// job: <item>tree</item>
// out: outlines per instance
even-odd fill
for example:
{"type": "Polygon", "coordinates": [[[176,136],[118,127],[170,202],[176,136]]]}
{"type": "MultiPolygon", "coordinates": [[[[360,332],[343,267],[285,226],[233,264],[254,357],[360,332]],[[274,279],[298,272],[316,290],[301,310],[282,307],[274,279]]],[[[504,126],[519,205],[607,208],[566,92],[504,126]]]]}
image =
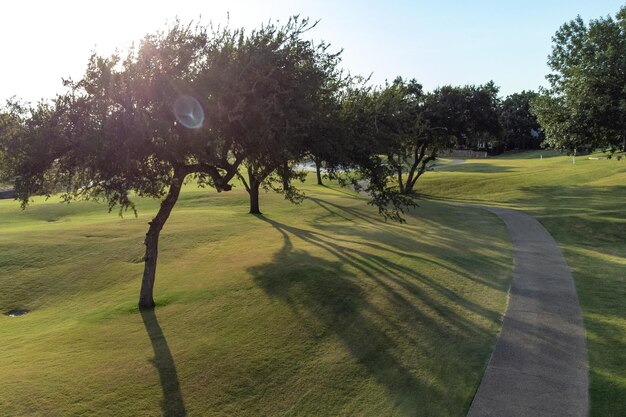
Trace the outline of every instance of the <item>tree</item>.
{"type": "Polygon", "coordinates": [[[323,186],[322,175],[323,164],[332,178],[336,169],[341,169],[342,157],[346,143],[349,139],[346,135],[346,131],[341,117],[342,99],[345,92],[349,90],[351,86],[358,84],[361,79],[344,73],[338,66],[339,55],[335,55],[336,62],[327,61],[325,71],[327,75],[316,97],[315,114],[311,121],[310,132],[305,141],[306,157],[310,158],[315,163],[317,184],[323,186]]]}
{"type": "Polygon", "coordinates": [[[380,89],[373,90],[370,95],[371,103],[365,104],[362,111],[370,113],[373,149],[385,156],[388,164],[392,167],[400,194],[411,194],[419,178],[426,172],[431,161],[435,160],[440,153],[450,149],[458,143],[470,145],[470,141],[474,141],[473,147],[478,147],[477,140],[494,141],[498,136],[499,132],[497,87],[492,83],[481,86],[471,86],[459,87],[445,86],[427,94],[422,91],[422,86],[414,80],[407,81],[397,77],[393,82],[380,89]]]}
{"type": "MultiPolygon", "coordinates": [[[[7,150],[7,141],[3,141],[1,138],[6,138],[13,137],[21,126],[21,120],[16,113],[6,109],[6,111],[0,111],[0,158],[0,162],[8,160],[7,150]]],[[[8,171],[8,164],[0,163],[0,184],[4,181],[9,181],[10,179],[8,171]]]]}
{"type": "Polygon", "coordinates": [[[499,122],[500,102],[498,95],[499,88],[491,81],[483,85],[468,85],[457,89],[458,93],[464,97],[459,103],[461,107],[453,109],[457,119],[453,124],[459,143],[467,148],[476,149],[492,148],[497,151],[501,147],[498,140],[501,135],[501,127],[499,122]]]}
{"type": "Polygon", "coordinates": [[[484,85],[457,87],[445,86],[423,96],[417,113],[408,147],[409,153],[404,158],[409,167],[404,186],[404,192],[408,194],[413,192],[416,182],[427,170],[430,162],[435,160],[442,153],[448,151],[461,143],[475,148],[479,147],[478,140],[493,144],[500,133],[500,126],[497,118],[499,101],[497,96],[498,90],[492,81],[484,85]]]}
{"type": "Polygon", "coordinates": [[[536,117],[532,114],[530,109],[532,101],[538,97],[538,93],[531,91],[523,91],[520,93],[516,93],[509,96],[502,102],[502,107],[500,115],[500,121],[502,128],[502,134],[503,144],[506,150],[517,149],[539,149],[543,139],[543,133],[536,117]]]}
{"type": "Polygon", "coordinates": [[[626,7],[622,7],[615,17],[608,17],[591,20],[586,24],[580,16],[561,26],[552,39],[553,47],[547,63],[553,72],[546,76],[551,87],[542,90],[542,94],[532,102],[532,111],[537,117],[545,133],[547,145],[555,148],[600,147],[614,151],[619,147],[626,148],[626,89],[624,89],[626,66],[626,7]]]}
{"type": "Polygon", "coordinates": [[[372,95],[372,104],[375,141],[379,142],[377,146],[386,157],[387,161],[392,167],[395,173],[400,193],[404,194],[411,192],[406,189],[411,188],[412,178],[420,161],[419,149],[426,149],[426,136],[421,137],[425,126],[420,121],[423,96],[422,86],[414,80],[406,82],[399,76],[391,84],[387,84],[384,88],[374,91],[372,95]],[[411,165],[406,188],[403,180],[404,169],[407,164],[411,165]]]}
{"type": "Polygon", "coordinates": [[[131,50],[126,58],[92,56],[82,80],[65,82],[69,91],[52,102],[29,109],[13,106],[10,113],[20,120],[20,128],[16,133],[2,137],[3,147],[9,154],[3,159],[7,177],[14,177],[17,195],[25,207],[31,195],[51,193],[61,186],[65,191],[64,199],[102,199],[108,202],[109,208],[134,209],[131,194],[162,199],[160,209],[150,223],[145,242],[144,271],[139,301],[140,308],[154,307],[153,292],[157,261],[159,235],[177,200],[185,179],[192,174],[201,185],[210,185],[223,192],[230,189],[229,181],[237,174],[239,166],[246,157],[255,158],[274,134],[278,115],[289,113],[298,93],[298,77],[288,78],[277,90],[274,86],[291,73],[281,71],[284,62],[265,52],[275,50],[274,45],[297,41],[300,31],[280,31],[269,25],[263,33],[265,42],[258,42],[257,33],[246,36],[242,30],[221,29],[209,32],[207,27],[176,24],[167,31],[145,37],[137,50],[131,50]]]}
{"type": "Polygon", "coordinates": [[[259,207],[259,187],[270,189],[283,193],[287,199],[296,202],[301,200],[301,194],[291,186],[291,180],[299,176],[291,167],[292,162],[302,158],[306,151],[306,142],[311,142],[310,137],[316,134],[314,128],[320,115],[322,89],[332,82],[339,55],[328,52],[329,45],[322,43],[317,45],[301,39],[301,35],[316,26],[307,19],[301,20],[296,17],[289,20],[285,26],[279,27],[269,24],[249,35],[241,47],[242,51],[251,51],[242,69],[239,83],[247,86],[249,93],[245,99],[251,101],[264,101],[267,105],[261,108],[254,129],[256,133],[245,145],[247,152],[244,164],[245,172],[238,175],[250,197],[250,214],[261,214],[259,207]]]}
{"type": "Polygon", "coordinates": [[[453,99],[461,96],[457,94],[455,89],[445,87],[424,95],[416,112],[416,118],[411,129],[411,134],[402,160],[404,165],[409,167],[404,186],[402,182],[402,170],[398,170],[398,180],[400,191],[407,194],[412,193],[417,181],[427,170],[430,163],[435,160],[440,154],[453,148],[464,131],[462,125],[466,113],[452,103],[463,103],[453,99]]]}
{"type": "Polygon", "coordinates": [[[337,166],[341,166],[342,171],[337,173],[336,177],[343,183],[350,182],[356,190],[364,190],[370,197],[368,204],[376,206],[383,217],[395,221],[404,222],[402,215],[406,208],[416,206],[412,198],[398,192],[397,188],[393,180],[396,174],[393,166],[389,164],[385,156],[385,150],[376,132],[376,120],[373,116],[375,104],[373,88],[366,85],[364,80],[356,78],[342,93],[340,98],[341,108],[340,117],[342,129],[342,140],[338,143],[336,156],[337,166]]]}

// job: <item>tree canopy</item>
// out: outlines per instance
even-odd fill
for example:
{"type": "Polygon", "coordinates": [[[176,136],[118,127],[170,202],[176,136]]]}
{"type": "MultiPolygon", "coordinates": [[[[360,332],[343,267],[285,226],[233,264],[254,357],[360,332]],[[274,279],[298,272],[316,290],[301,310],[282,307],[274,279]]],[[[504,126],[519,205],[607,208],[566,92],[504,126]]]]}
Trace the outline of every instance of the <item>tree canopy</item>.
{"type": "Polygon", "coordinates": [[[603,148],[613,150],[626,145],[626,55],[626,7],[622,7],[614,18],[610,16],[584,22],[580,16],[573,20],[562,25],[553,38],[552,52],[548,60],[552,73],[547,76],[550,85],[533,103],[533,110],[545,132],[547,145],[558,148],[574,149],[578,147],[603,148]]]}
{"type": "Polygon", "coordinates": [[[306,145],[312,143],[323,110],[325,90],[332,86],[340,53],[329,53],[329,44],[323,43],[316,44],[300,38],[301,34],[315,27],[306,20],[292,19],[282,28],[269,25],[250,33],[242,46],[247,51],[254,51],[250,61],[239,70],[242,74],[251,73],[242,77],[240,84],[247,83],[251,101],[258,100],[267,102],[262,107],[263,115],[252,128],[256,132],[242,146],[247,150],[243,165],[246,171],[238,175],[250,195],[250,213],[259,215],[259,186],[284,193],[286,198],[297,202],[301,196],[290,185],[290,180],[298,175],[289,164],[302,158],[307,151],[306,145]]]}
{"type": "Polygon", "coordinates": [[[503,148],[507,150],[518,149],[539,149],[543,139],[543,133],[535,115],[531,111],[531,102],[537,98],[538,94],[532,91],[524,91],[510,95],[503,100],[500,116],[500,121],[502,129],[502,141],[503,148]]]}

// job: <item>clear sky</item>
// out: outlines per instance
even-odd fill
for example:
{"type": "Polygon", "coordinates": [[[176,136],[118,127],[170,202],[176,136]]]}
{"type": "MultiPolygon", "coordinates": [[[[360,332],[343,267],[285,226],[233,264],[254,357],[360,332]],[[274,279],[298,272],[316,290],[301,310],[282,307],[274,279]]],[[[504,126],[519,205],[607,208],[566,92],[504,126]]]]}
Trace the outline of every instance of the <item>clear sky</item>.
{"type": "Polygon", "coordinates": [[[229,13],[232,26],[256,27],[269,19],[285,21],[289,15],[299,14],[321,22],[310,34],[311,38],[329,41],[336,49],[343,49],[343,66],[355,74],[372,75],[372,82],[381,83],[398,75],[417,79],[428,90],[446,84],[483,83],[493,79],[504,95],[542,85],[547,71],[546,58],[551,48],[551,37],[561,24],[580,14],[585,20],[615,13],[625,3],[613,0],[499,0],[354,1],[324,1],[276,0],[271,2],[253,1],[170,0],[46,1],[21,0],[2,3],[0,10],[0,102],[14,95],[30,102],[62,92],[61,77],[80,77],[92,50],[107,55],[117,48],[123,50],[147,33],[161,29],[177,16],[185,21],[201,17],[203,21],[224,22],[229,13]]]}

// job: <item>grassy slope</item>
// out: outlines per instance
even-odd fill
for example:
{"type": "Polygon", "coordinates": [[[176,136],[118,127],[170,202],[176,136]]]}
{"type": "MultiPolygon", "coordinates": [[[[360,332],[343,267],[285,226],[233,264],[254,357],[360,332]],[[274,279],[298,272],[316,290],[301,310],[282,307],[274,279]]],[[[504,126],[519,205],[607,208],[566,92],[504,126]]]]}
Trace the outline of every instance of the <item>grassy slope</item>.
{"type": "Polygon", "coordinates": [[[464,416],[496,338],[505,304],[512,262],[508,235],[497,218],[481,210],[463,209],[433,202],[423,204],[404,226],[383,223],[364,199],[344,190],[306,184],[309,199],[299,206],[290,206],[277,195],[262,196],[263,218],[246,215],[246,194],[239,191],[221,194],[188,188],[163,232],[156,287],[157,313],[140,315],[135,308],[141,271],[142,237],[155,203],[141,200],[139,217],[120,218],[94,203],[62,204],[38,201],[23,213],[12,200],[0,202],[0,314],[19,307],[34,310],[20,319],[0,315],[0,415],[100,415],[131,416],[178,415],[185,409],[191,416],[326,415],[380,415],[464,416]]]}
{"type": "Polygon", "coordinates": [[[490,204],[499,204],[522,209],[536,216],[550,232],[560,245],[572,269],[584,313],[590,362],[590,375],[591,415],[604,417],[626,415],[626,204],[626,162],[606,159],[590,160],[586,157],[578,157],[574,166],[570,157],[544,151],[505,156],[486,160],[470,160],[468,163],[425,175],[417,191],[432,197],[477,201],[490,204]]]}

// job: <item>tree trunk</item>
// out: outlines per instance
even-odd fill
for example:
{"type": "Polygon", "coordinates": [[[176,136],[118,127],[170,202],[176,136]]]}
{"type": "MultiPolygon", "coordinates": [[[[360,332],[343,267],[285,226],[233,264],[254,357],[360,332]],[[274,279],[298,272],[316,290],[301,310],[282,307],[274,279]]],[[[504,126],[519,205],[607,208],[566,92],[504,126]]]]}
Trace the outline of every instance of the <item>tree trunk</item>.
{"type": "Polygon", "coordinates": [[[402,194],[406,193],[405,192],[405,188],[403,182],[403,175],[402,168],[399,164],[397,167],[397,177],[399,188],[399,192],[402,194]]]}
{"type": "Polygon", "coordinates": [[[317,184],[319,185],[323,185],[322,177],[321,172],[321,162],[319,159],[315,159],[316,170],[317,180],[317,184]]]}
{"type": "Polygon", "coordinates": [[[262,214],[259,208],[259,190],[260,182],[253,178],[250,178],[249,183],[250,209],[249,213],[252,214],[258,215],[262,214]]]}
{"type": "Polygon", "coordinates": [[[283,172],[281,177],[283,185],[283,189],[285,192],[289,191],[290,185],[290,181],[289,177],[290,173],[290,169],[288,164],[286,161],[283,165],[282,170],[283,172]]]}
{"type": "Polygon", "coordinates": [[[405,186],[404,187],[403,193],[408,195],[412,193],[414,185],[416,181],[420,174],[418,168],[422,162],[424,158],[427,147],[427,143],[422,143],[417,145],[413,152],[413,164],[409,170],[405,186]]]}
{"type": "Polygon", "coordinates": [[[249,196],[250,209],[249,214],[259,215],[263,213],[261,213],[259,207],[259,188],[262,180],[260,178],[263,174],[262,172],[260,176],[253,166],[247,166],[248,174],[248,180],[245,179],[244,176],[239,173],[236,174],[242,182],[246,191],[248,192],[249,196]]]}
{"type": "Polygon", "coordinates": [[[431,155],[426,155],[427,147],[423,146],[420,150],[415,152],[416,158],[412,167],[405,185],[405,194],[412,194],[414,190],[414,187],[417,181],[426,171],[429,162],[436,159],[436,150],[432,150],[431,155]]]}
{"type": "Polygon", "coordinates": [[[175,173],[171,186],[166,197],[162,202],[159,210],[157,214],[149,223],[149,229],[145,239],[144,269],[138,305],[140,309],[149,309],[155,306],[153,295],[156,270],[158,253],[158,242],[160,233],[172,210],[179,196],[182,185],[185,176],[175,173]]]}

